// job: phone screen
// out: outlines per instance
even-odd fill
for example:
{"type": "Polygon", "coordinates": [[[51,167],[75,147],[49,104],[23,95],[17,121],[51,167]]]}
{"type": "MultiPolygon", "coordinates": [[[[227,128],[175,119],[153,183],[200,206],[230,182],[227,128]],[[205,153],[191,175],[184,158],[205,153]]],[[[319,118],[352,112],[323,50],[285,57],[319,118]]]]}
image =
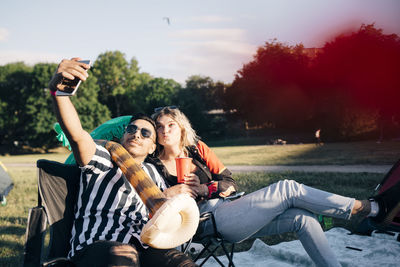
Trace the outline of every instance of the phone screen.
{"type": "MultiPolygon", "coordinates": [[[[74,95],[76,92],[81,82],[82,81],[78,78],[76,76],[74,80],[66,79],[64,78],[62,82],[63,86],[64,84],[65,86],[61,92],[61,90],[57,90],[56,95],[59,96],[67,96],[74,95]]],[[[90,65],[90,60],[81,60],[83,61],[78,61],[89,65],[90,65]]]]}
{"type": "Polygon", "coordinates": [[[63,80],[62,84],[66,86],[64,88],[63,91],[65,93],[72,93],[76,88],[81,81],[79,78],[78,79],[76,76],[74,80],[66,79],[63,80]]]}

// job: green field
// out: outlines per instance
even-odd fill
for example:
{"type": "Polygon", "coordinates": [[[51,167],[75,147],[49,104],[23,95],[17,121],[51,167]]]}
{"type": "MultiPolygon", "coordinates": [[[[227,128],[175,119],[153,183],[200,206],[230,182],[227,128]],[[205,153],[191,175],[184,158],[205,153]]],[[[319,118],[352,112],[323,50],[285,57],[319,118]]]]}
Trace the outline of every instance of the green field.
{"type": "Polygon", "coordinates": [[[64,152],[64,149],[62,153],[58,153],[38,154],[31,154],[15,155],[9,156],[11,155],[4,156],[0,156],[0,160],[3,164],[7,165],[9,163],[23,163],[34,164],[39,159],[47,159],[62,162],[64,162],[69,155],[69,152],[64,152]]]}
{"type": "MultiPolygon", "coordinates": [[[[221,147],[213,148],[226,165],[237,164],[295,164],[299,162],[303,164],[338,164],[342,163],[353,164],[392,164],[400,155],[400,143],[395,142],[384,144],[379,144],[365,142],[346,144],[341,143],[329,144],[320,147],[309,145],[265,146],[221,147]]],[[[18,266],[22,263],[26,223],[29,208],[37,205],[37,198],[36,178],[37,172],[35,167],[26,165],[8,167],[8,171],[14,182],[14,187],[7,198],[7,206],[0,206],[0,266],[18,266]]],[[[286,172],[282,173],[255,173],[235,174],[234,176],[241,190],[249,193],[281,179],[293,179],[311,186],[347,196],[359,198],[365,198],[371,195],[376,184],[383,178],[383,174],[353,173],[307,173],[286,172]]],[[[39,157],[53,160],[64,161],[68,154],[53,154],[44,154],[13,156],[1,156],[0,160],[6,165],[10,163],[24,163],[33,164],[39,157]]],[[[262,239],[269,244],[273,244],[295,238],[293,235],[284,235],[264,238],[262,239]]],[[[334,225],[343,227],[354,230],[355,222],[339,220],[334,220],[334,225]]],[[[252,240],[241,243],[236,249],[245,250],[251,246],[252,240]]]]}
{"type": "MultiPolygon", "coordinates": [[[[400,142],[385,142],[378,144],[375,142],[371,141],[367,142],[337,143],[329,143],[322,146],[316,146],[315,144],[269,145],[236,146],[234,141],[231,146],[212,146],[213,150],[225,165],[333,165],[370,164],[374,165],[385,164],[392,164],[400,158],[400,142]]],[[[64,153],[35,154],[12,156],[0,156],[0,160],[5,164],[10,163],[34,163],[39,159],[44,158],[63,162],[70,154],[63,149],[64,153]]]]}
{"type": "Polygon", "coordinates": [[[385,164],[392,164],[400,158],[400,142],[386,142],[378,144],[375,142],[355,142],[351,143],[329,143],[322,146],[317,146],[314,144],[281,145],[234,146],[214,147],[215,152],[225,165],[333,165],[370,164],[374,165],[385,164]]]}

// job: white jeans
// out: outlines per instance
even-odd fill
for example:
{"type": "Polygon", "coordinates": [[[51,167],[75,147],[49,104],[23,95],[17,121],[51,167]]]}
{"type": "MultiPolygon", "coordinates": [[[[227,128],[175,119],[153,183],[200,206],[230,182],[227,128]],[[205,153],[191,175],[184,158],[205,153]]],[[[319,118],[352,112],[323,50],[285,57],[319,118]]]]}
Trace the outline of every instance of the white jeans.
{"type": "MultiPolygon", "coordinates": [[[[300,184],[292,180],[283,180],[233,201],[218,199],[213,199],[199,205],[200,212],[213,211],[217,226],[218,232],[226,239],[233,242],[239,242],[252,237],[259,237],[290,232],[296,232],[305,250],[317,266],[341,266],[330,247],[323,231],[319,223],[314,214],[320,214],[343,219],[350,219],[351,215],[351,211],[354,205],[355,199],[342,196],[330,193],[300,184]]],[[[204,232],[206,234],[212,232],[212,227],[211,222],[205,225],[204,232]]]]}

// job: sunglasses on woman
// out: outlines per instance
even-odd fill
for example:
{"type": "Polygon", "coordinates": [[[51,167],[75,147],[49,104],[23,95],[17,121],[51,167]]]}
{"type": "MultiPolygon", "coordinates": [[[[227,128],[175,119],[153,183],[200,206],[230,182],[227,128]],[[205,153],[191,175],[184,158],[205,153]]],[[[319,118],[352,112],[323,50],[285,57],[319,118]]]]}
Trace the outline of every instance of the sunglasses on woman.
{"type": "Polygon", "coordinates": [[[164,109],[168,108],[169,109],[178,109],[178,106],[173,106],[175,105],[171,106],[158,107],[154,109],[154,113],[157,113],[164,109]]]}
{"type": "Polygon", "coordinates": [[[140,130],[141,136],[144,138],[150,138],[152,135],[152,131],[146,128],[140,128],[136,125],[132,124],[129,124],[126,128],[126,133],[130,134],[134,134],[139,130],[140,130]]]}

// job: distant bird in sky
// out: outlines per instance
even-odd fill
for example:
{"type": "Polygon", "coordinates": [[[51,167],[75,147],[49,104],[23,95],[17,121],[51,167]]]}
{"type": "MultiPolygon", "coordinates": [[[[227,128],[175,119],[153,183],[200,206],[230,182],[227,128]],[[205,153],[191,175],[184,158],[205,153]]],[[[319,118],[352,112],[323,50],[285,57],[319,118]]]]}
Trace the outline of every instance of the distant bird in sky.
{"type": "Polygon", "coordinates": [[[163,20],[166,20],[167,24],[170,25],[170,18],[168,17],[163,17],[163,20]]]}

